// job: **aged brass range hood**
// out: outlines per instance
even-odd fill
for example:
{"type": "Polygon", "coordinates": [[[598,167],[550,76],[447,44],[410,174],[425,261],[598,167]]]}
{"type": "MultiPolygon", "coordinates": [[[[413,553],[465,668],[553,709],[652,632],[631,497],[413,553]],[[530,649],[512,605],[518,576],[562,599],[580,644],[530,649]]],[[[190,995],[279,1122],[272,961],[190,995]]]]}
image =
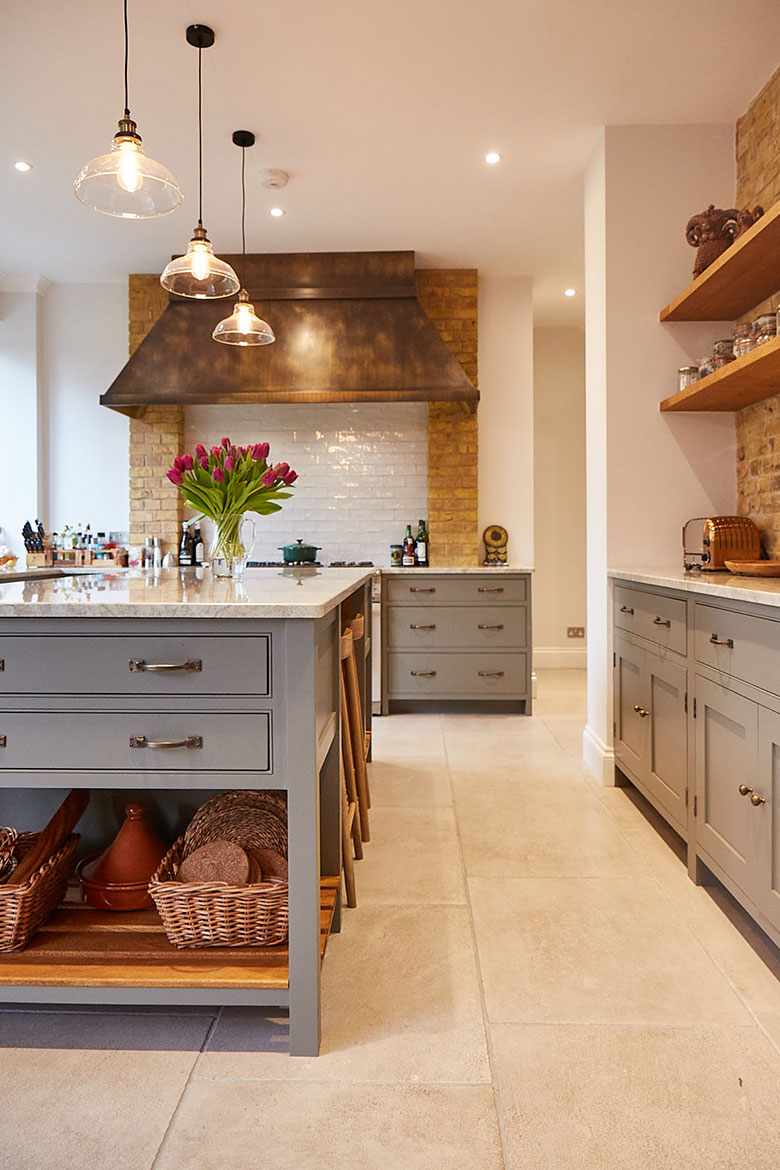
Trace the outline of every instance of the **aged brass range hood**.
{"type": "MultiPolygon", "coordinates": [[[[247,255],[245,286],[259,313],[271,323],[277,339],[274,345],[247,348],[218,345],[212,339],[213,328],[225,314],[225,302],[185,300],[175,296],[100,401],[104,405],[131,416],[138,416],[145,406],[155,404],[215,404],[396,401],[478,401],[479,394],[422,309],[416,294],[414,252],[410,251],[247,255]]],[[[239,257],[224,257],[231,265],[239,257]]]]}

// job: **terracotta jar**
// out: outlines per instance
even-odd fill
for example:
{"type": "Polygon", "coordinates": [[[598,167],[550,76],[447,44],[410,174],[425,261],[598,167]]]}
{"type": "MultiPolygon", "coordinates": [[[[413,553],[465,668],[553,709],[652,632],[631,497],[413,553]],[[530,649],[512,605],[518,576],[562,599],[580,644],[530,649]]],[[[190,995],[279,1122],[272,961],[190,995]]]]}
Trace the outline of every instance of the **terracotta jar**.
{"type": "Polygon", "coordinates": [[[138,803],[126,806],[126,818],[114,841],[97,856],[84,859],[77,868],[87,904],[99,909],[124,910],[139,909],[153,905],[146,888],[168,847],[147,821],[144,807],[138,803]]]}

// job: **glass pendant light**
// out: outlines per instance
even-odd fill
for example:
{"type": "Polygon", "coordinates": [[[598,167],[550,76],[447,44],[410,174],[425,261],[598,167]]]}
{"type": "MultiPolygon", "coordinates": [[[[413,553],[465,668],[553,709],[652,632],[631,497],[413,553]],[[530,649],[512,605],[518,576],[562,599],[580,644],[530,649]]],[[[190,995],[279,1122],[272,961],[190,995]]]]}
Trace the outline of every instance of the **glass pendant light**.
{"type": "Polygon", "coordinates": [[[240,146],[242,151],[241,179],[242,191],[242,275],[243,281],[238,300],[231,316],[219,322],[212,334],[213,340],[226,344],[241,346],[256,346],[269,344],[275,341],[275,335],[270,325],[256,315],[245,288],[246,276],[246,245],[245,222],[246,207],[245,162],[246,149],[254,145],[255,137],[251,131],[235,131],[232,137],[234,144],[240,146]]]}
{"type": "Polygon", "coordinates": [[[186,254],[176,258],[167,265],[160,278],[162,286],[168,291],[180,296],[199,299],[221,298],[234,295],[239,290],[239,280],[231,266],[216,256],[202,223],[202,50],[213,45],[215,38],[213,30],[205,25],[190,25],[186,31],[187,42],[198,49],[198,157],[199,189],[198,222],[188,246],[186,254]]]}
{"type": "Polygon", "coordinates": [[[183,196],[176,180],[164,166],[146,156],[135,122],[130,116],[128,97],[128,31],[127,0],[124,0],[124,116],[119,121],[110,152],[92,160],[83,167],[74,184],[75,196],[89,209],[116,217],[140,219],[161,217],[170,213],[180,206],[183,196]]]}

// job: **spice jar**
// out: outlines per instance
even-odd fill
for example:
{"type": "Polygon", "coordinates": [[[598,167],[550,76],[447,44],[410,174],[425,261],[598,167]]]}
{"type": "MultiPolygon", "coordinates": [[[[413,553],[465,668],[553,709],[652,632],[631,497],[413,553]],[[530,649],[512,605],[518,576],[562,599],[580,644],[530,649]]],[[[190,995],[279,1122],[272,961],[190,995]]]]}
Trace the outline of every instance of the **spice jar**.
{"type": "Polygon", "coordinates": [[[735,326],[734,352],[736,358],[741,357],[750,352],[754,348],[753,327],[751,323],[743,323],[735,326]]]}
{"type": "Polygon", "coordinates": [[[753,332],[756,347],[773,339],[776,335],[777,327],[777,323],[775,314],[762,314],[754,321],[753,332]]]}
{"type": "Polygon", "coordinates": [[[699,362],[699,378],[701,379],[706,377],[713,372],[713,359],[708,356],[701,358],[699,362]]]}
{"type": "Polygon", "coordinates": [[[679,391],[683,391],[699,379],[699,367],[695,366],[684,366],[679,368],[678,373],[678,385],[679,391]]]}
{"type": "Polygon", "coordinates": [[[713,358],[726,358],[730,359],[734,357],[734,338],[730,337],[715,342],[713,346],[713,358]]]}

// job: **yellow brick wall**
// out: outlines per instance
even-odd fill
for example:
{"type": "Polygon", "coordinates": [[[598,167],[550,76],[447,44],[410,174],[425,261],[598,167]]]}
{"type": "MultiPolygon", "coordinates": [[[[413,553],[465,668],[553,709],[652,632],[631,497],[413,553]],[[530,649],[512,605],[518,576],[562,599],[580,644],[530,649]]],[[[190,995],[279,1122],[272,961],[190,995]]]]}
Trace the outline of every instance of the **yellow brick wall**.
{"type": "MultiPolygon", "coordinates": [[[[129,467],[130,513],[130,544],[141,544],[146,536],[158,536],[166,549],[177,549],[183,516],[180,492],[164,475],[174,457],[182,452],[184,439],[184,407],[175,406],[147,406],[139,418],[130,420],[129,467]]],[[[168,294],[161,288],[158,275],[130,275],[129,280],[129,353],[133,353],[161,315],[168,303],[168,294]]]]}
{"type": "MultiPolygon", "coordinates": [[[[738,512],[754,519],[761,532],[763,542],[770,556],[780,558],[780,382],[778,382],[778,396],[736,412],[738,499],[738,512]]],[[[737,172],[736,206],[740,208],[761,205],[767,210],[780,199],[780,71],[779,68],[738,121],[736,138],[737,172]]],[[[742,320],[752,320],[761,312],[775,311],[780,304],[780,292],[751,311],[742,320]]]]}
{"type": "MultiPolygon", "coordinates": [[[[431,565],[475,566],[478,562],[478,414],[471,406],[457,403],[430,403],[428,416],[429,504],[428,503],[431,565]]],[[[417,270],[417,296],[425,312],[436,326],[443,340],[473,383],[477,385],[478,331],[477,273],[474,269],[417,270]]]]}

